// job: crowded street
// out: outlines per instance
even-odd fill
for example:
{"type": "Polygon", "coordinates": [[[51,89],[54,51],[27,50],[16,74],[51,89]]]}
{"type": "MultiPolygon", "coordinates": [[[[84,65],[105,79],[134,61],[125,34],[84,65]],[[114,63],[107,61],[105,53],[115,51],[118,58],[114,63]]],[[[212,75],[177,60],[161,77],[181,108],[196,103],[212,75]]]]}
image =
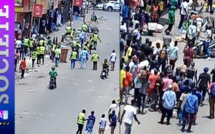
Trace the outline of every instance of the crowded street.
{"type": "MultiPolygon", "coordinates": [[[[101,79],[100,77],[102,70],[102,64],[106,58],[109,61],[111,53],[115,50],[115,51],[118,56],[119,48],[118,46],[119,42],[119,18],[119,12],[114,12],[96,11],[96,15],[99,17],[103,16],[107,21],[97,24],[99,31],[99,37],[101,42],[98,41],[97,50],[99,57],[97,68],[97,70],[93,70],[93,64],[91,60],[94,50],[92,50],[92,54],[89,54],[85,69],[78,69],[82,66],[79,61],[76,61],[75,68],[72,68],[70,58],[71,51],[70,47],[66,47],[69,49],[67,58],[66,59],[67,63],[59,63],[57,67],[55,67],[57,74],[56,83],[57,81],[57,87],[53,89],[48,89],[50,78],[49,73],[55,64],[46,55],[44,65],[37,66],[35,62],[35,70],[31,68],[32,63],[28,56],[26,56],[26,62],[28,70],[25,74],[23,79],[20,78],[20,73],[17,72],[16,82],[16,113],[15,117],[16,129],[16,134],[67,134],[71,133],[75,134],[78,129],[77,119],[84,108],[86,112],[85,118],[87,119],[93,110],[96,120],[93,128],[93,132],[97,133],[99,129],[99,124],[102,114],[105,114],[105,117],[108,121],[108,112],[113,100],[117,99],[119,95],[119,59],[116,60],[115,68],[114,71],[110,71],[106,79],[101,79]]],[[[50,34],[51,39],[58,36],[58,41],[60,42],[63,32],[65,35],[66,31],[67,23],[61,27],[59,31],[50,34]]],[[[77,29],[81,28],[82,22],[78,21],[74,21],[72,27],[73,28],[77,29]]],[[[107,122],[105,134],[110,132],[109,122],[107,122]]],[[[90,21],[90,15],[92,14],[92,10],[90,10],[85,19],[90,21]]],[[[86,125],[86,120],[82,133],[85,133],[86,125]]],[[[119,127],[115,129],[115,133],[119,132],[119,127]]]]}
{"type": "MultiPolygon", "coordinates": [[[[209,134],[213,134],[214,132],[213,128],[215,123],[213,115],[210,114],[209,96],[207,92],[203,105],[199,99],[200,102],[196,119],[193,124],[191,129],[188,128],[188,121],[186,124],[184,129],[182,129],[183,121],[187,117],[180,113],[177,114],[179,101],[178,101],[177,93],[183,90],[175,80],[175,74],[177,77],[176,67],[181,71],[184,58],[184,49],[187,42],[184,38],[185,33],[180,33],[178,26],[181,18],[179,9],[175,10],[174,20],[172,29],[166,30],[170,21],[170,11],[166,8],[159,19],[159,23],[163,25],[162,32],[154,32],[153,35],[142,35],[142,43],[138,49],[139,35],[143,31],[142,22],[136,20],[141,20],[138,15],[147,14],[146,12],[137,12],[141,9],[136,7],[137,16],[133,12],[133,20],[130,21],[125,39],[126,27],[125,24],[127,19],[125,13],[127,12],[121,12],[123,18],[121,18],[121,41],[122,45],[120,45],[121,49],[121,70],[120,76],[125,78],[121,78],[121,93],[122,97],[121,114],[125,111],[124,115],[120,117],[121,126],[120,127],[120,134],[133,134],[146,133],[155,134],[159,133],[166,134],[180,134],[183,132],[191,132],[194,134],[201,134],[205,133],[209,134]],[[170,44],[166,44],[168,55],[168,62],[166,66],[168,65],[171,51],[176,53],[176,60],[174,70],[170,69],[163,69],[159,65],[160,59],[155,57],[156,53],[161,53],[165,37],[169,37],[170,41],[170,44]],[[170,92],[172,87],[174,92],[176,92],[175,102],[170,103],[160,94],[163,92],[170,92]],[[166,87],[151,89],[155,91],[150,91],[152,84],[156,87],[157,81],[153,83],[153,77],[157,78],[161,78],[166,87]],[[168,105],[173,104],[174,108],[172,113],[169,114],[164,108],[165,100],[168,105]],[[164,113],[164,118],[170,116],[170,120],[161,119],[162,113],[164,113]],[[134,39],[128,39],[130,32],[132,33],[134,39]],[[153,92],[157,93],[158,97],[157,100],[153,96],[153,92]],[[175,86],[173,89],[173,83],[179,88],[178,90],[175,90],[175,86]],[[155,47],[158,42],[160,44],[160,48],[155,47]],[[172,71],[173,77],[170,78],[171,74],[167,74],[172,71]],[[143,83],[135,83],[142,79],[143,83]],[[131,22],[133,22],[133,31],[129,29],[132,29],[131,22]],[[144,110],[140,109],[137,107],[144,107],[144,110]],[[129,40],[131,40],[130,45],[128,45],[129,40]],[[165,84],[166,80],[168,80],[168,84],[165,84]],[[176,40],[178,44],[174,45],[176,40]],[[146,84],[149,80],[149,85],[146,84]],[[122,25],[123,20],[124,21],[124,25],[122,25]],[[138,33],[136,30],[138,26],[138,33]],[[155,70],[156,70],[156,74],[154,75],[155,70]],[[170,54],[168,50],[168,49],[170,49],[170,54]],[[136,73],[136,67],[138,71],[136,73]],[[177,50],[177,52],[173,50],[177,50]]],[[[214,74],[210,74],[215,67],[215,61],[214,57],[200,56],[196,56],[192,61],[191,66],[193,65],[197,73],[197,80],[200,80],[199,75],[205,71],[211,76],[210,82],[214,81],[214,74]]],[[[214,14],[205,12],[205,7],[202,12],[205,16],[210,16],[214,17],[214,14]]],[[[135,9],[135,4],[131,2],[129,8],[135,9]]],[[[197,84],[197,92],[199,91],[202,86],[197,84]]],[[[194,92],[195,88],[192,86],[190,87],[194,89],[189,94],[195,94],[194,92]]],[[[212,99],[210,89],[212,90],[209,85],[208,89],[210,93],[210,99],[212,99]]],[[[197,82],[194,75],[193,81],[197,82]]],[[[147,20],[145,15],[143,21],[147,20]]],[[[210,105],[215,105],[212,101],[210,105]]],[[[197,11],[201,10],[198,6],[197,11]]],[[[127,4],[125,7],[128,8],[127,4]]]]}

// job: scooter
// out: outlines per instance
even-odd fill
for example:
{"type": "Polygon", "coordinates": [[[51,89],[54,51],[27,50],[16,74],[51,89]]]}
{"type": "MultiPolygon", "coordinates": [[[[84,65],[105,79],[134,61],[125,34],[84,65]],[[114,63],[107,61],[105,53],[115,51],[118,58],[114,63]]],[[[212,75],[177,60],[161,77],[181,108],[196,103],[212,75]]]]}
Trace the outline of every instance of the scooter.
{"type": "Polygon", "coordinates": [[[100,76],[101,79],[107,78],[107,69],[103,69],[100,76]]]}
{"type": "Polygon", "coordinates": [[[215,41],[213,41],[209,46],[210,55],[211,57],[215,57],[215,41]]]}
{"type": "Polygon", "coordinates": [[[53,89],[56,88],[56,83],[55,79],[51,78],[49,84],[49,89],[53,89]]]}
{"type": "Polygon", "coordinates": [[[194,57],[198,56],[196,55],[201,55],[202,50],[201,52],[201,50],[204,45],[205,39],[201,37],[199,37],[196,41],[196,43],[194,47],[192,48],[194,52],[194,57]]]}

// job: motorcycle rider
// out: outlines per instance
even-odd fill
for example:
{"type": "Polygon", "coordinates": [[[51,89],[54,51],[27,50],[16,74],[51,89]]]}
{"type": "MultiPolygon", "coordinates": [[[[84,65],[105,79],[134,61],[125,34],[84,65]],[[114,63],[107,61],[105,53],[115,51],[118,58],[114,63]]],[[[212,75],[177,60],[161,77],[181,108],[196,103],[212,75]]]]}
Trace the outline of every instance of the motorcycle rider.
{"type": "Polygon", "coordinates": [[[50,78],[50,84],[52,80],[53,84],[54,82],[55,89],[57,87],[56,78],[58,76],[56,71],[54,66],[53,68],[52,66],[52,70],[49,72],[50,78]]]}
{"type": "MultiPolygon", "coordinates": [[[[102,70],[106,70],[107,76],[109,75],[109,64],[107,59],[104,59],[104,63],[102,65],[102,70]]],[[[102,75],[102,74],[101,73],[101,75],[102,75]]]]}

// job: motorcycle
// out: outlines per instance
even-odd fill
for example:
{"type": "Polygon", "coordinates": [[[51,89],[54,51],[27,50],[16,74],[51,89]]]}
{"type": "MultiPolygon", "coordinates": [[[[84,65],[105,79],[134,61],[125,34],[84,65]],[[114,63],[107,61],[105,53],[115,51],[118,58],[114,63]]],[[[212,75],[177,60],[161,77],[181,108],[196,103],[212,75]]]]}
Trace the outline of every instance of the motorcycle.
{"type": "Polygon", "coordinates": [[[198,56],[196,55],[201,55],[202,50],[201,52],[201,50],[204,45],[205,39],[201,37],[199,37],[196,41],[196,43],[194,47],[192,48],[194,52],[194,57],[198,56]]]}
{"type": "Polygon", "coordinates": [[[211,57],[215,57],[215,41],[214,41],[209,45],[209,49],[211,57]]]}
{"type": "Polygon", "coordinates": [[[102,79],[107,78],[107,69],[103,69],[100,76],[101,78],[102,79]]]}
{"type": "Polygon", "coordinates": [[[56,80],[53,78],[51,78],[49,84],[49,89],[53,89],[56,88],[56,80]]]}
{"type": "MultiPolygon", "coordinates": [[[[204,46],[205,42],[205,39],[201,37],[199,37],[196,42],[195,46],[192,48],[194,52],[194,57],[198,56],[196,55],[201,55],[199,56],[203,55],[202,52],[205,53],[206,53],[205,50],[204,46]]],[[[209,48],[208,48],[210,52],[211,57],[215,57],[215,40],[214,40],[209,44],[209,48]]]]}
{"type": "Polygon", "coordinates": [[[99,29],[95,26],[88,25],[88,33],[99,33],[99,29]]]}

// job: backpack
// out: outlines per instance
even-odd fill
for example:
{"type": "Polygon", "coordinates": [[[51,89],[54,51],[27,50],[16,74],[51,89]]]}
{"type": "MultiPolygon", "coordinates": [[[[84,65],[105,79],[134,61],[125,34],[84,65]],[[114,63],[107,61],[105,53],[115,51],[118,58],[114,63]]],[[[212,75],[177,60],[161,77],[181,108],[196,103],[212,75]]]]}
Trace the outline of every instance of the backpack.
{"type": "Polygon", "coordinates": [[[215,97],[215,84],[213,84],[211,90],[211,95],[214,99],[215,97]]]}

